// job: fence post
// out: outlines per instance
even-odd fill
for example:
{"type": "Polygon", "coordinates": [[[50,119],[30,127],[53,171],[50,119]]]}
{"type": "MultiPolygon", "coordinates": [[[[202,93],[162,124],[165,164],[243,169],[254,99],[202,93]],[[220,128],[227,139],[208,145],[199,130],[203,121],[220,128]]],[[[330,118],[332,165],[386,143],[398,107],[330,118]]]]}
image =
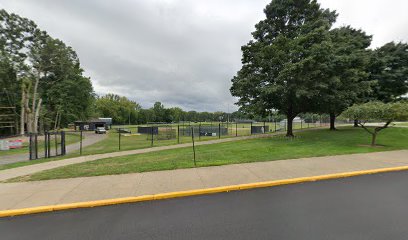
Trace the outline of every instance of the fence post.
{"type": "Polygon", "coordinates": [[[153,126],[151,126],[151,146],[153,146],[154,142],[154,137],[153,126]]]}
{"type": "Polygon", "coordinates": [[[54,131],[54,136],[55,150],[55,156],[58,156],[58,144],[57,133],[58,132],[54,131]]]}
{"type": "Polygon", "coordinates": [[[193,155],[194,165],[196,168],[196,157],[195,150],[194,135],[194,131],[192,126],[191,129],[192,143],[193,151],[193,155]]]}
{"type": "Polygon", "coordinates": [[[180,141],[180,127],[178,124],[177,129],[177,141],[178,145],[180,143],[179,139],[180,141]]]}
{"type": "Polygon", "coordinates": [[[44,131],[44,158],[47,158],[47,152],[48,154],[47,150],[48,152],[47,147],[47,131],[44,131]]]}
{"type": "Polygon", "coordinates": [[[81,129],[80,134],[80,155],[82,155],[82,142],[83,136],[83,132],[81,129]]]}
{"type": "Polygon", "coordinates": [[[253,122],[251,120],[250,129],[250,135],[252,135],[252,130],[253,122]]]}
{"type": "Polygon", "coordinates": [[[120,152],[121,149],[121,128],[119,128],[118,135],[118,146],[120,152]]]}
{"type": "Polygon", "coordinates": [[[221,128],[221,123],[219,123],[218,131],[219,135],[218,133],[219,137],[220,140],[221,137],[221,132],[220,134],[221,128]]]}
{"type": "Polygon", "coordinates": [[[51,156],[51,137],[50,139],[51,134],[49,131],[47,135],[48,140],[47,144],[48,144],[47,150],[48,148],[48,154],[47,155],[49,159],[51,156]]]}
{"type": "Polygon", "coordinates": [[[238,124],[236,120],[235,124],[236,122],[236,135],[235,133],[236,137],[238,136],[237,133],[237,124],[238,124]]]}
{"type": "Polygon", "coordinates": [[[32,135],[33,134],[29,133],[29,160],[32,160],[32,147],[33,149],[32,142],[32,135]]]}
{"type": "Polygon", "coordinates": [[[38,135],[36,132],[34,136],[35,146],[35,159],[38,159],[38,135]]]}
{"type": "Polygon", "coordinates": [[[61,131],[61,155],[65,155],[66,154],[65,141],[65,131],[61,131]]]}

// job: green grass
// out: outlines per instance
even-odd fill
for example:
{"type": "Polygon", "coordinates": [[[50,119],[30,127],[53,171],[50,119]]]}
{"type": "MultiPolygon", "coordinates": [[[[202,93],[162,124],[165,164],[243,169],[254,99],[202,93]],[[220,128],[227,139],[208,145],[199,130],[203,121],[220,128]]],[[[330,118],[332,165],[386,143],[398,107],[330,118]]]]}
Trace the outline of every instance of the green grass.
{"type": "Polygon", "coordinates": [[[408,127],[408,122],[398,122],[397,121],[396,126],[401,126],[408,127]]]}
{"type": "MultiPolygon", "coordinates": [[[[367,145],[370,141],[370,136],[361,129],[346,127],[334,132],[329,131],[325,129],[298,133],[296,138],[292,140],[282,137],[278,137],[255,139],[201,146],[196,146],[197,163],[197,167],[221,165],[239,163],[255,162],[308,157],[370,152],[396,150],[408,148],[408,129],[402,128],[392,128],[382,131],[379,136],[378,141],[379,147],[371,147],[367,145]]],[[[192,148],[183,148],[149,153],[104,159],[52,169],[26,176],[10,180],[13,181],[26,181],[56,179],[129,173],[164,170],[183,168],[191,168],[195,166],[192,157],[192,148]]]]}
{"type": "MultiPolygon", "coordinates": [[[[107,138],[97,143],[83,149],[83,154],[87,155],[99,153],[106,153],[119,151],[119,136],[115,130],[111,130],[108,134],[107,138]]],[[[121,142],[121,146],[120,151],[137,149],[148,148],[152,146],[151,139],[149,136],[143,135],[134,135],[128,136],[122,135],[120,140],[121,142]]],[[[233,123],[228,124],[229,134],[225,136],[221,136],[221,138],[226,138],[238,136],[250,136],[250,124],[238,124],[237,126],[233,123]]],[[[177,138],[166,140],[159,140],[155,137],[153,142],[153,146],[158,146],[173,145],[178,143],[177,138]]],[[[318,127],[318,125],[310,124],[303,124],[298,123],[294,124],[294,129],[318,127]]],[[[200,136],[195,136],[195,141],[202,141],[218,139],[218,137],[200,136]]],[[[191,143],[192,141],[191,137],[187,136],[180,136],[179,143],[191,143]]],[[[276,126],[272,123],[266,123],[269,127],[270,131],[274,131],[276,126]]],[[[136,127],[132,126],[125,126],[124,128],[130,129],[132,133],[136,131],[136,127]]],[[[173,132],[177,133],[177,125],[172,124],[173,132]]],[[[257,123],[253,126],[263,126],[263,123],[257,123]]],[[[209,126],[209,123],[202,123],[202,126],[209,126]]],[[[218,123],[214,123],[213,126],[218,126],[218,123]]],[[[114,128],[118,128],[120,126],[114,126],[114,128]]],[[[184,127],[181,124],[180,129],[184,127]]],[[[279,128],[279,124],[278,122],[277,128],[279,128]]],[[[198,123],[194,124],[198,126],[198,123]]]]}

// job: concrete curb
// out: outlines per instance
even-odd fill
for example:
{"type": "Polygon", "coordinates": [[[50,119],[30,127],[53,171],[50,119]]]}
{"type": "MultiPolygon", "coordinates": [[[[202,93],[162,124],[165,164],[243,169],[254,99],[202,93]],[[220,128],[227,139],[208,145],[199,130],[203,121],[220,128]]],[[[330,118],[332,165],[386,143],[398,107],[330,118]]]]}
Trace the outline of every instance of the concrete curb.
{"type": "Polygon", "coordinates": [[[315,176],[280,180],[260,182],[245,184],[234,185],[210,188],[193,190],[173,192],[149,195],[101,200],[64,204],[19,209],[17,209],[0,211],[0,217],[7,217],[32,214],[80,208],[87,208],[111,205],[129,203],[167,199],[191,196],[201,195],[233,191],[251,189],[269,187],[315,181],[350,177],[362,175],[381,173],[408,170],[408,166],[402,166],[400,167],[385,168],[348,172],[315,176]]]}

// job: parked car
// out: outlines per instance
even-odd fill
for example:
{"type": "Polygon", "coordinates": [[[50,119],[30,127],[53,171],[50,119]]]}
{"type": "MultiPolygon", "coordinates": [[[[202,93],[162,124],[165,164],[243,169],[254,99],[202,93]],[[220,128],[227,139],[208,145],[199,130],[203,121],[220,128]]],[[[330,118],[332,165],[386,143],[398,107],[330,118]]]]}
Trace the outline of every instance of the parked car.
{"type": "Polygon", "coordinates": [[[97,127],[95,131],[96,134],[106,134],[106,129],[103,127],[97,127]]]}

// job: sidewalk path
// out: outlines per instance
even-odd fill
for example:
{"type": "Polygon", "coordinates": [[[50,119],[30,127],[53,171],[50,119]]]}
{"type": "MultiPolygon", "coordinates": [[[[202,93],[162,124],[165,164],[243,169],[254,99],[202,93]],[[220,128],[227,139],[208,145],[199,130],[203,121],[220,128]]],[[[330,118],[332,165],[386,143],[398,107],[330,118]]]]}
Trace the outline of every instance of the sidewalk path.
{"type": "Polygon", "coordinates": [[[95,200],[143,195],[221,186],[283,179],[328,174],[351,171],[365,170],[408,165],[408,149],[396,151],[332,156],[262,162],[229,165],[197,168],[116,175],[53,180],[32,182],[10,183],[0,183],[0,210],[13,209],[49,205],[95,200]]]}
{"type": "MultiPolygon", "coordinates": [[[[0,156],[0,165],[18,162],[29,161],[29,151],[27,146],[27,152],[23,154],[19,154],[9,155],[0,156]]],[[[107,135],[105,134],[96,134],[93,132],[82,132],[84,133],[84,137],[82,143],[82,147],[86,147],[101,141],[107,137],[107,135]]],[[[66,146],[66,152],[69,153],[79,150],[80,146],[80,142],[75,142],[77,143],[73,143],[66,146]]],[[[44,156],[44,152],[43,151],[39,151],[39,157],[43,157],[44,156]]],[[[55,150],[53,147],[51,150],[53,155],[55,154],[55,150]]]]}

